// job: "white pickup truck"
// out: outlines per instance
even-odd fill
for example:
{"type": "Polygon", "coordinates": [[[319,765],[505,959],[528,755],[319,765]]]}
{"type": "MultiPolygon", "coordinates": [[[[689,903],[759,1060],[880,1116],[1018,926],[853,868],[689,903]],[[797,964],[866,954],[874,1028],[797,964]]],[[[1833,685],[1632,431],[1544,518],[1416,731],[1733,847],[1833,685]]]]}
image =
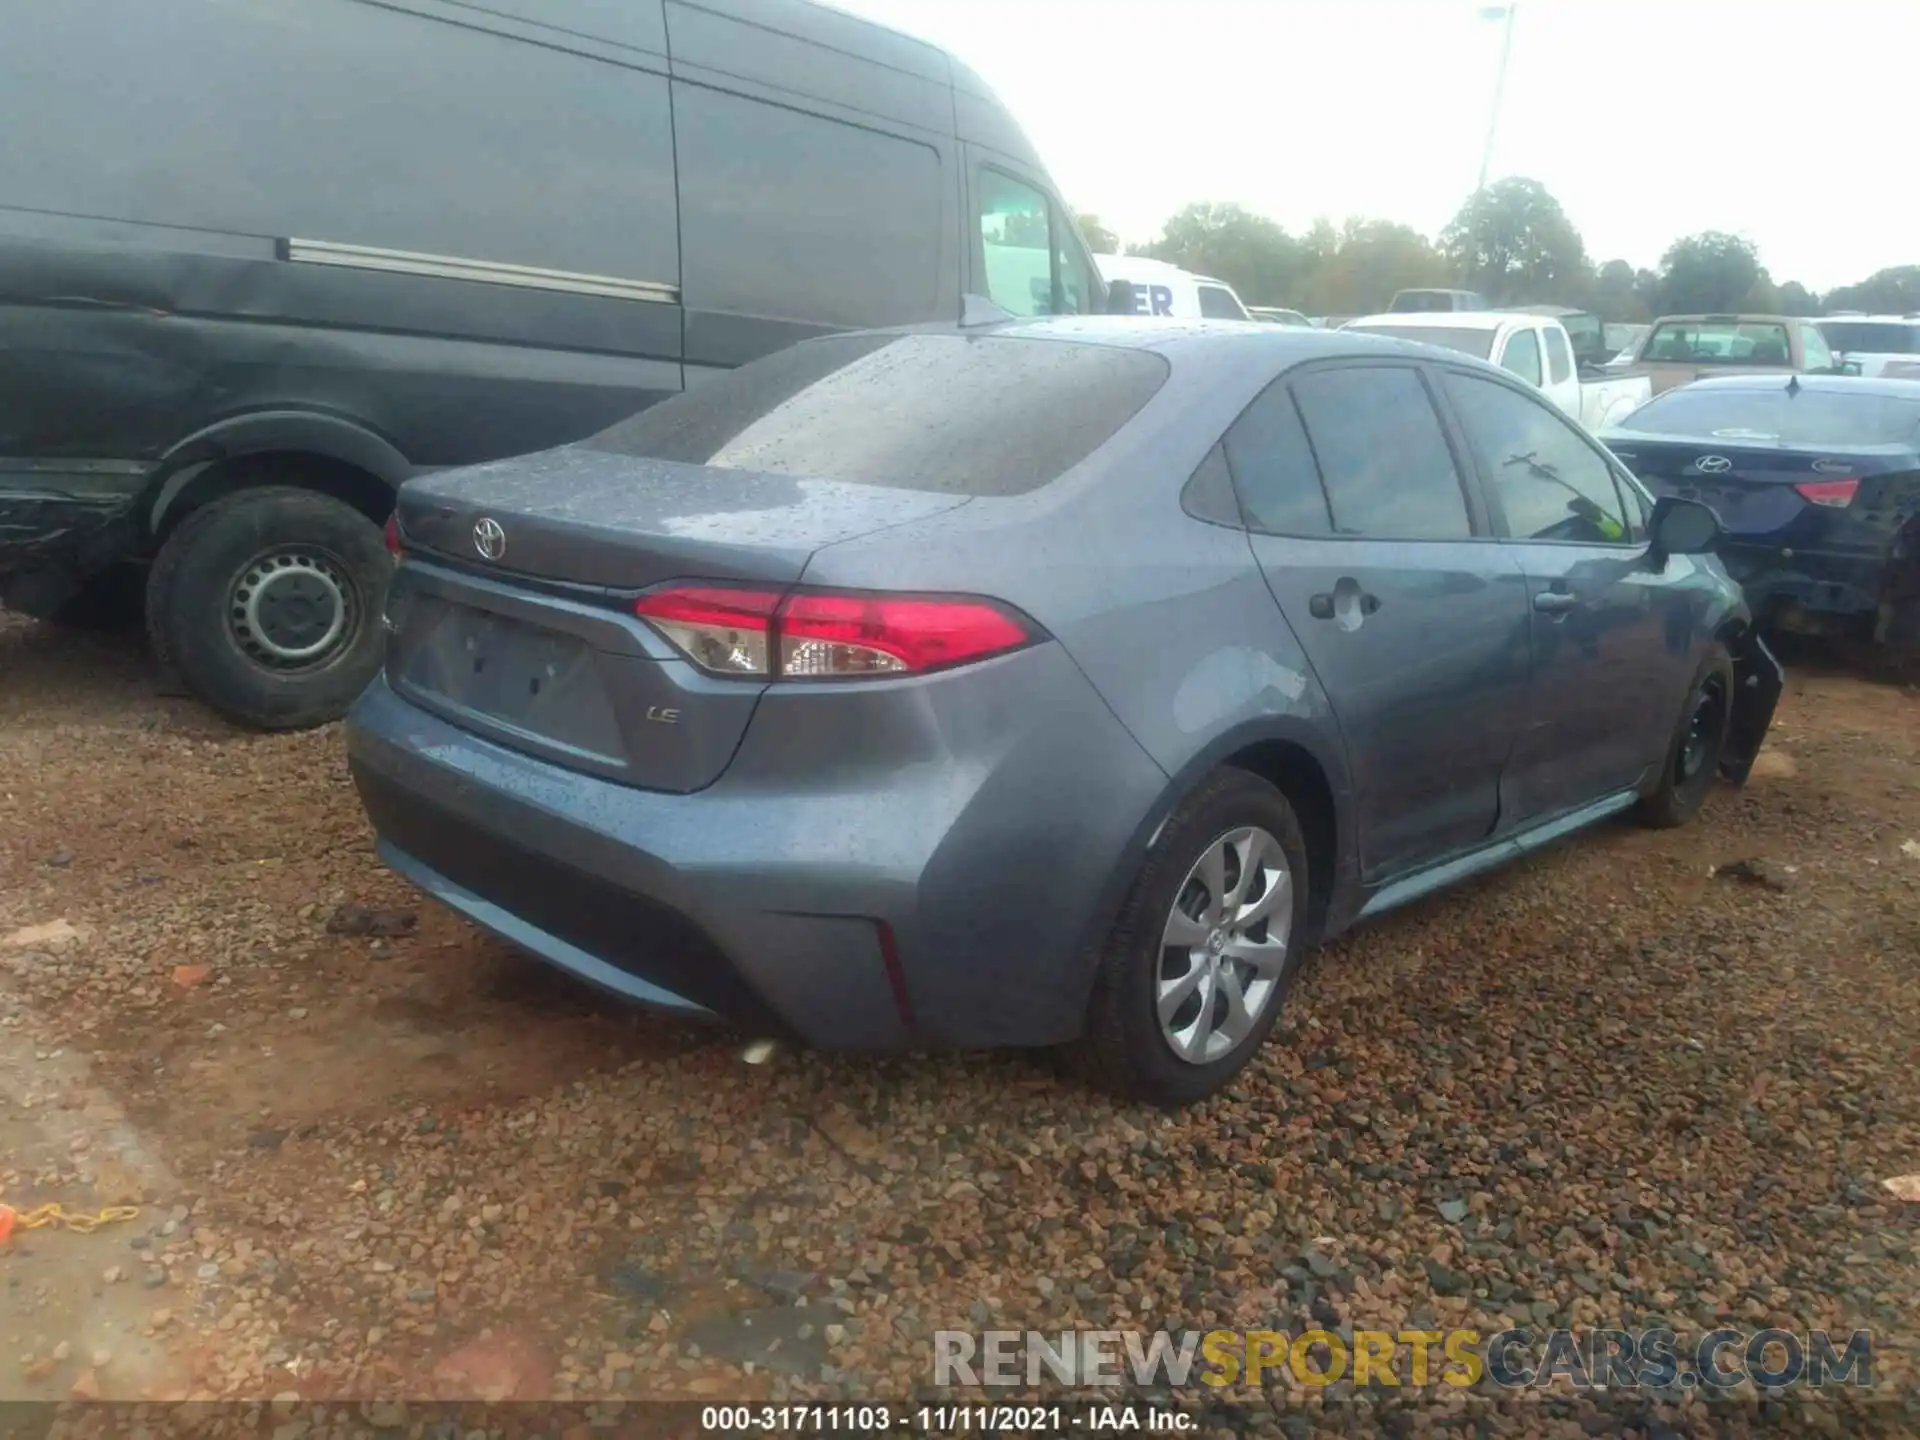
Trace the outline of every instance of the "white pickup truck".
{"type": "Polygon", "coordinates": [[[1459,311],[1443,313],[1389,313],[1349,320],[1341,329],[1386,335],[1443,347],[1492,361],[1539,388],[1566,413],[1591,431],[1599,431],[1651,399],[1651,381],[1647,375],[1609,376],[1598,370],[1580,371],[1565,327],[1555,318],[1529,313],[1497,311],[1459,311]]]}

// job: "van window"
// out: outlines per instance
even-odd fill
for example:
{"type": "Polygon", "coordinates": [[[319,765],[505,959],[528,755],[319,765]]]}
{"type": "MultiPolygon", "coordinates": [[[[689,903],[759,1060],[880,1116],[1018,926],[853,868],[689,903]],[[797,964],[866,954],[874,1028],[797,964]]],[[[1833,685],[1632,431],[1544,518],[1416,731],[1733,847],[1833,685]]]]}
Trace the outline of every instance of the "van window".
{"type": "Polygon", "coordinates": [[[1411,367],[1353,367],[1308,372],[1291,383],[1320,472],[1336,534],[1390,539],[1439,540],[1471,538],[1472,530],[1459,475],[1442,427],[1421,376],[1411,367]]]}
{"type": "Polygon", "coordinates": [[[1041,190],[995,170],[982,168],[978,175],[979,222],[988,298],[1007,312],[1022,317],[1094,312],[1094,277],[1074,240],[1073,226],[1041,190]]]}
{"type": "Polygon", "coordinates": [[[924,144],[679,81],[673,88],[682,211],[683,303],[690,309],[846,327],[895,324],[931,318],[938,308],[942,163],[937,152],[924,144]]]}
{"type": "Polygon", "coordinates": [[[1503,368],[1536,386],[1542,383],[1541,357],[1537,332],[1529,328],[1515,332],[1509,337],[1499,363],[1503,368]]]}
{"type": "Polygon", "coordinates": [[[1201,315],[1206,318],[1245,320],[1249,318],[1245,310],[1230,291],[1222,287],[1204,284],[1197,287],[1201,315]]]}

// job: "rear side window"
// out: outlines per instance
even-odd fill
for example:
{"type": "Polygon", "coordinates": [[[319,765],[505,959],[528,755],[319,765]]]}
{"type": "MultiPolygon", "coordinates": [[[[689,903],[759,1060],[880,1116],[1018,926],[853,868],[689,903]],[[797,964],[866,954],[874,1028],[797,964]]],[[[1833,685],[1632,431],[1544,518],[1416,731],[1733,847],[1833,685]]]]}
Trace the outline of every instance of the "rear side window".
{"type": "Polygon", "coordinates": [[[939,154],[926,145],[698,86],[675,84],[674,136],[679,158],[684,302],[688,309],[814,323],[842,328],[903,323],[933,317],[938,304],[942,174],[939,154]]]}
{"type": "Polygon", "coordinates": [[[1418,372],[1408,367],[1356,366],[1310,372],[1293,380],[1292,389],[1321,474],[1336,534],[1411,540],[1470,539],[1472,528],[1458,474],[1438,416],[1418,372]]]}
{"type": "Polygon", "coordinates": [[[1083,460],[1131,419],[1164,384],[1166,361],[1152,352],[1128,348],[987,336],[869,334],[831,337],[792,346],[641,412],[582,444],[592,449],[644,458],[815,479],[976,496],[1008,496],[1037,489],[1083,460]]]}
{"type": "Polygon", "coordinates": [[[1229,291],[1219,286],[1201,285],[1197,288],[1201,315],[1205,318],[1244,320],[1248,318],[1246,311],[1229,291]]]}
{"type": "Polygon", "coordinates": [[[1572,359],[1566,336],[1561,330],[1549,329],[1544,331],[1550,379],[1554,385],[1562,384],[1570,378],[1573,372],[1572,359]]]}
{"type": "Polygon", "coordinates": [[[1449,370],[1443,381],[1483,470],[1495,487],[1511,538],[1591,544],[1627,544],[1633,536],[1610,466],[1601,454],[1550,406],[1499,382],[1449,370]]]}
{"type": "Polygon", "coordinates": [[[1536,386],[1542,383],[1541,357],[1537,332],[1529,329],[1517,331],[1508,338],[1500,363],[1503,368],[1536,386]]]}
{"type": "Polygon", "coordinates": [[[1331,519],[1312,449],[1290,391],[1284,382],[1276,382],[1254,401],[1226,433],[1224,448],[1247,524],[1255,530],[1282,535],[1325,535],[1331,531],[1331,519]]]}

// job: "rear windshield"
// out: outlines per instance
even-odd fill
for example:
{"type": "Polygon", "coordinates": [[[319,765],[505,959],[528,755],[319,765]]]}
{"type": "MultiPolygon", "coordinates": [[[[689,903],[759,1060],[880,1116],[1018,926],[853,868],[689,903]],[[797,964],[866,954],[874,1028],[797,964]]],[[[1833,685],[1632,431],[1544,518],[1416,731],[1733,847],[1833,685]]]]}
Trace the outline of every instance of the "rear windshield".
{"type": "Polygon", "coordinates": [[[1733,440],[1755,439],[1838,448],[1854,445],[1895,444],[1920,440],[1920,393],[1913,399],[1835,389],[1803,387],[1791,392],[1783,385],[1777,389],[1686,387],[1666,391],[1619,422],[1617,428],[1641,432],[1733,440]]]}
{"type": "Polygon", "coordinates": [[[1823,321],[1817,326],[1832,349],[1842,352],[1881,354],[1920,354],[1920,325],[1884,322],[1823,321]]]}
{"type": "Polygon", "coordinates": [[[1428,325],[1416,326],[1397,326],[1389,324],[1357,324],[1344,327],[1354,332],[1381,335],[1434,345],[1484,359],[1489,358],[1496,331],[1490,328],[1445,327],[1428,325]]]}
{"type": "Polygon", "coordinates": [[[1162,386],[1169,370],[1165,360],[1153,352],[1108,346],[990,336],[869,334],[823,338],[793,346],[654,406],[582,443],[588,448],[638,457],[809,478],[975,496],[1008,496],[1037,489],[1073,467],[1127,423],[1162,386]]]}
{"type": "Polygon", "coordinates": [[[1449,312],[1463,308],[1453,292],[1437,290],[1412,290],[1397,293],[1390,303],[1390,310],[1399,313],[1426,313],[1449,312]]]}
{"type": "Polygon", "coordinates": [[[1643,356],[1650,362],[1672,361],[1700,365],[1788,365],[1792,352],[1786,326],[1767,322],[1735,323],[1731,321],[1667,322],[1654,327],[1643,356]]]}

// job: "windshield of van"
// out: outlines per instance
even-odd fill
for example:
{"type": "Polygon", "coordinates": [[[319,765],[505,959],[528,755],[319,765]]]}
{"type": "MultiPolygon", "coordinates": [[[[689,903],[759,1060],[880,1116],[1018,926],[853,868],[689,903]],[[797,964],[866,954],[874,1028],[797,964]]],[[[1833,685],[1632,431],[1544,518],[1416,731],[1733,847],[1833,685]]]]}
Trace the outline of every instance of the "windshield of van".
{"type": "Polygon", "coordinates": [[[1349,331],[1383,335],[1437,346],[1484,359],[1489,358],[1496,333],[1492,328],[1472,328],[1430,325],[1395,325],[1387,323],[1356,323],[1342,327],[1349,331]]]}
{"type": "Polygon", "coordinates": [[[975,496],[1009,496],[1039,488],[1077,464],[1128,422],[1165,383],[1168,363],[1154,352],[1111,346],[987,336],[866,334],[823,338],[792,346],[654,406],[581,443],[589,449],[651,459],[814,479],[975,496]]]}

